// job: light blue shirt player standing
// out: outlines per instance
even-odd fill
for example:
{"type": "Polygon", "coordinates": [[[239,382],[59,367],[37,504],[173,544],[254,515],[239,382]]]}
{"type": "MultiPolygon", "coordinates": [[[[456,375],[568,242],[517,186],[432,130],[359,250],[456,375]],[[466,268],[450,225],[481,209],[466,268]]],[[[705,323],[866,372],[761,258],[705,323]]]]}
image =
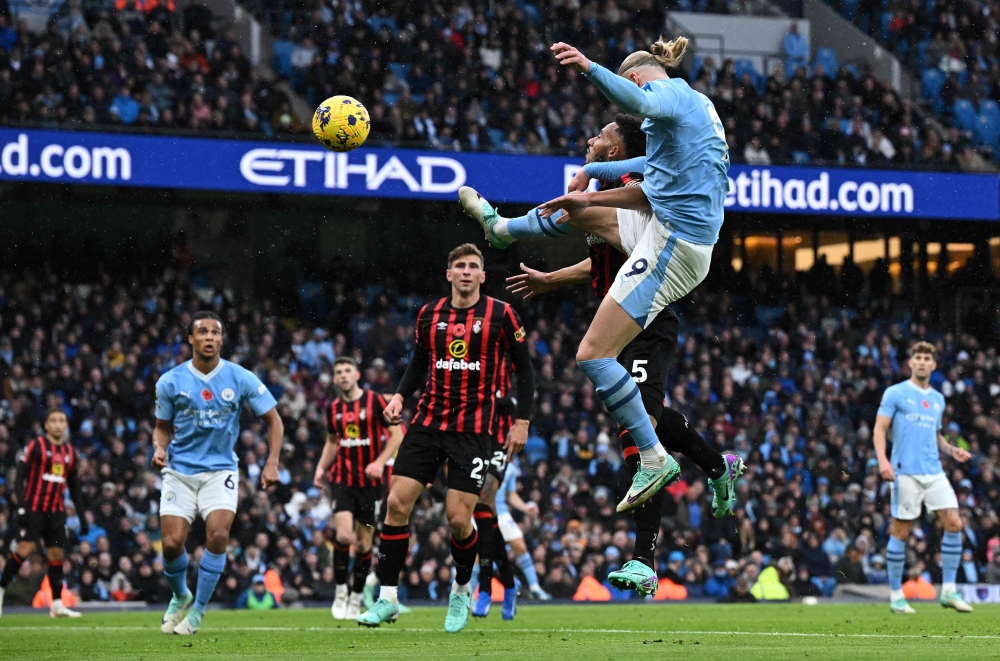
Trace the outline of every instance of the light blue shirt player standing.
{"type": "Polygon", "coordinates": [[[892,482],[890,537],[886,549],[887,566],[890,588],[890,608],[893,613],[910,614],[915,612],[905,599],[902,588],[906,543],[909,537],[913,521],[919,517],[924,507],[938,516],[945,530],[942,540],[941,555],[943,581],[940,599],[942,605],[964,613],[973,610],[956,589],[955,581],[962,551],[961,523],[956,495],[943,469],[941,459],[942,454],[961,462],[968,461],[970,453],[947,442],[940,432],[945,400],[942,394],[930,387],[929,379],[936,366],[936,348],[928,342],[920,341],[911,346],[909,364],[911,378],[886,389],[876,416],[873,440],[881,477],[892,482]],[[890,459],[886,455],[887,431],[891,428],[893,448],[890,459]]]}
{"type": "Polygon", "coordinates": [[[162,633],[189,635],[198,631],[207,604],[225,567],[226,549],[239,498],[238,460],[234,450],[239,434],[239,419],[245,402],[268,426],[269,457],[261,473],[261,485],[266,488],[278,481],[278,463],[284,432],[273,396],[253,373],[220,357],[224,331],[221,319],[212,312],[195,313],[191,323],[188,340],[192,347],[193,358],[163,374],[156,384],[156,395],[153,467],[163,469],[160,510],[165,576],[174,595],[161,622],[162,633]],[[196,593],[192,596],[186,581],[188,558],[184,546],[190,525],[199,513],[206,522],[206,548],[200,560],[196,593]]]}

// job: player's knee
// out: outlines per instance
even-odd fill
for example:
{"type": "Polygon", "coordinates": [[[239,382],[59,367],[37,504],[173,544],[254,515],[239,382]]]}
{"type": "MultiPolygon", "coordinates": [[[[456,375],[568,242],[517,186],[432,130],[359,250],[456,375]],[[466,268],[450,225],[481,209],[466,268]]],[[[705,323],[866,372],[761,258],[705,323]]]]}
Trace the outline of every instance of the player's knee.
{"type": "Polygon", "coordinates": [[[356,540],[354,535],[349,533],[347,534],[339,534],[339,532],[336,536],[336,544],[343,546],[350,546],[354,544],[356,540]]]}
{"type": "Polygon", "coordinates": [[[49,561],[62,561],[64,556],[63,549],[58,547],[54,547],[47,549],[47,553],[49,561]]]}
{"type": "Polygon", "coordinates": [[[177,534],[164,534],[162,538],[163,551],[165,558],[172,560],[181,554],[184,548],[184,536],[177,534]]]}
{"type": "Polygon", "coordinates": [[[447,513],[449,526],[453,534],[460,535],[467,532],[472,526],[471,520],[473,514],[464,508],[460,510],[452,511],[447,513]]]}
{"type": "Polygon", "coordinates": [[[206,545],[208,549],[214,553],[220,553],[224,551],[228,542],[228,531],[221,529],[217,529],[206,532],[206,545]]]}
{"type": "Polygon", "coordinates": [[[386,500],[387,520],[398,521],[406,521],[409,517],[411,505],[403,501],[397,494],[391,492],[386,500]]]}
{"type": "Polygon", "coordinates": [[[596,347],[585,337],[581,342],[578,348],[575,359],[577,363],[595,359],[600,357],[596,351],[596,347]]]}

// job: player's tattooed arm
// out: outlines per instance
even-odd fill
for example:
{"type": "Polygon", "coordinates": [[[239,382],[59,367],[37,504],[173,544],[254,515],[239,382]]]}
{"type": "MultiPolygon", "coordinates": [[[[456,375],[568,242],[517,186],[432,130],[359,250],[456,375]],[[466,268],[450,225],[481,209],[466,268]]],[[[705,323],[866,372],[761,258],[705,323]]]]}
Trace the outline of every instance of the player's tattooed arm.
{"type": "Polygon", "coordinates": [[[167,447],[171,441],[173,434],[173,426],[172,422],[167,420],[157,419],[153,434],[153,439],[154,453],[151,464],[154,469],[162,469],[166,467],[167,463],[167,447]]]}
{"type": "Polygon", "coordinates": [[[939,433],[937,433],[937,440],[940,453],[950,457],[961,463],[968,462],[971,458],[971,454],[965,450],[948,442],[946,437],[939,433]]]}
{"type": "Polygon", "coordinates": [[[278,482],[278,468],[281,450],[284,439],[284,426],[276,408],[272,408],[260,417],[268,427],[268,440],[269,452],[267,460],[261,474],[261,484],[264,489],[278,482]]]}
{"type": "Polygon", "coordinates": [[[588,258],[574,265],[552,272],[544,272],[532,269],[521,263],[520,267],[522,273],[507,278],[507,290],[514,294],[520,295],[526,300],[563,286],[590,283],[590,268],[591,262],[588,258]]]}

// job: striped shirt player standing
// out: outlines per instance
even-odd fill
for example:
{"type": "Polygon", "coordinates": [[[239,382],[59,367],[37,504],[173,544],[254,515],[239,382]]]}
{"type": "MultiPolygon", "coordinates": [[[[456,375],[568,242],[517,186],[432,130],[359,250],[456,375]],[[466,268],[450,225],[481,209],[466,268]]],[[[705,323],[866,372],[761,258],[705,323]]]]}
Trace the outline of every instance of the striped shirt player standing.
{"type": "Polygon", "coordinates": [[[399,425],[388,425],[382,417],[387,404],[382,395],[359,386],[360,372],[354,358],[342,356],[334,361],[333,381],[343,394],[331,403],[327,410],[327,440],[315,472],[314,484],[323,489],[328,471],[334,502],[334,521],[337,530],[333,554],[336,594],[331,610],[334,620],[356,619],[360,613],[364,587],[372,562],[372,540],[376,522],[377,504],[382,498],[382,480],[387,461],[393,457],[403,439],[399,425]],[[355,552],[352,582],[349,590],[347,582],[351,545],[355,552]]]}
{"type": "Polygon", "coordinates": [[[523,327],[509,304],[480,294],[480,286],[485,279],[482,252],[472,244],[463,244],[449,254],[446,276],[451,285],[451,295],[423,307],[417,317],[414,356],[384,414],[389,423],[399,422],[404,400],[419,388],[423,392],[396,459],[381,536],[377,574],[382,587],[379,600],[358,620],[361,625],[374,627],[397,618],[397,584],[408,552],[409,519],[413,505],[446,461],[448,486],[446,512],[451,532],[451,550],[456,572],[445,623],[446,632],[457,632],[466,625],[471,597],[470,581],[477,553],[477,533],[471,521],[493,453],[497,386],[502,379],[502,358],[506,353],[517,372],[517,414],[505,446],[507,459],[524,448],[534,396],[534,374],[523,327]]]}
{"type": "Polygon", "coordinates": [[[68,421],[64,410],[56,408],[47,412],[44,425],[46,434],[30,442],[24,450],[17,463],[15,487],[11,495],[16,501],[19,533],[16,547],[9,555],[0,580],[0,615],[2,611],[4,592],[18,572],[22,564],[33,552],[40,541],[44,543],[48,559],[48,576],[53,598],[49,613],[53,617],[81,617],[79,613],[64,606],[61,597],[64,575],[63,564],[64,550],[67,545],[65,497],[68,490],[80,520],[79,536],[86,536],[89,531],[77,476],[78,464],[77,452],[68,442],[68,421]]]}
{"type": "Polygon", "coordinates": [[[890,590],[890,608],[893,613],[908,614],[916,612],[908,605],[902,591],[902,577],[904,569],[906,544],[914,521],[919,518],[923,507],[937,515],[945,531],[942,539],[941,558],[943,575],[940,604],[960,612],[972,612],[972,607],[963,600],[955,585],[956,577],[962,554],[962,527],[956,495],[942,467],[941,453],[963,463],[971,458],[968,452],[949,443],[941,433],[941,422],[945,404],[944,395],[930,387],[929,379],[936,366],[936,348],[928,342],[922,341],[911,346],[909,359],[910,379],[885,389],[876,417],[873,438],[881,476],[892,483],[890,536],[886,551],[890,590]],[[892,432],[892,458],[886,456],[886,435],[890,428],[892,432]]]}
{"type": "Polygon", "coordinates": [[[260,476],[261,486],[265,489],[278,481],[278,464],[284,431],[274,398],[252,371],[220,358],[224,329],[221,319],[213,312],[197,312],[190,323],[188,340],[192,348],[192,358],[163,374],[156,383],[156,393],[153,467],[163,471],[160,508],[165,577],[173,595],[161,622],[161,631],[168,634],[191,635],[198,631],[208,602],[224,569],[230,530],[237,510],[240,480],[237,456],[234,450],[240,431],[240,417],[245,403],[267,425],[269,454],[260,476]],[[188,561],[185,545],[190,526],[199,514],[204,519],[206,532],[205,550],[200,559],[196,592],[192,596],[186,582],[188,561]]]}

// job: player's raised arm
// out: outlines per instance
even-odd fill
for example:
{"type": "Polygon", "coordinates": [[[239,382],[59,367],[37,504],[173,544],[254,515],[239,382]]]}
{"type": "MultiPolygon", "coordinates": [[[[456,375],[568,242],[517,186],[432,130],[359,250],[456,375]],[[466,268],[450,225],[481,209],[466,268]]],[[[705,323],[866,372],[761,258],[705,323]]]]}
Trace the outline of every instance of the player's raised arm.
{"type": "Polygon", "coordinates": [[[590,282],[590,270],[591,260],[588,258],[576,264],[553,272],[544,272],[532,269],[521,263],[520,268],[522,273],[506,278],[506,287],[507,291],[521,296],[526,300],[563,286],[581,284],[590,282]]]}

